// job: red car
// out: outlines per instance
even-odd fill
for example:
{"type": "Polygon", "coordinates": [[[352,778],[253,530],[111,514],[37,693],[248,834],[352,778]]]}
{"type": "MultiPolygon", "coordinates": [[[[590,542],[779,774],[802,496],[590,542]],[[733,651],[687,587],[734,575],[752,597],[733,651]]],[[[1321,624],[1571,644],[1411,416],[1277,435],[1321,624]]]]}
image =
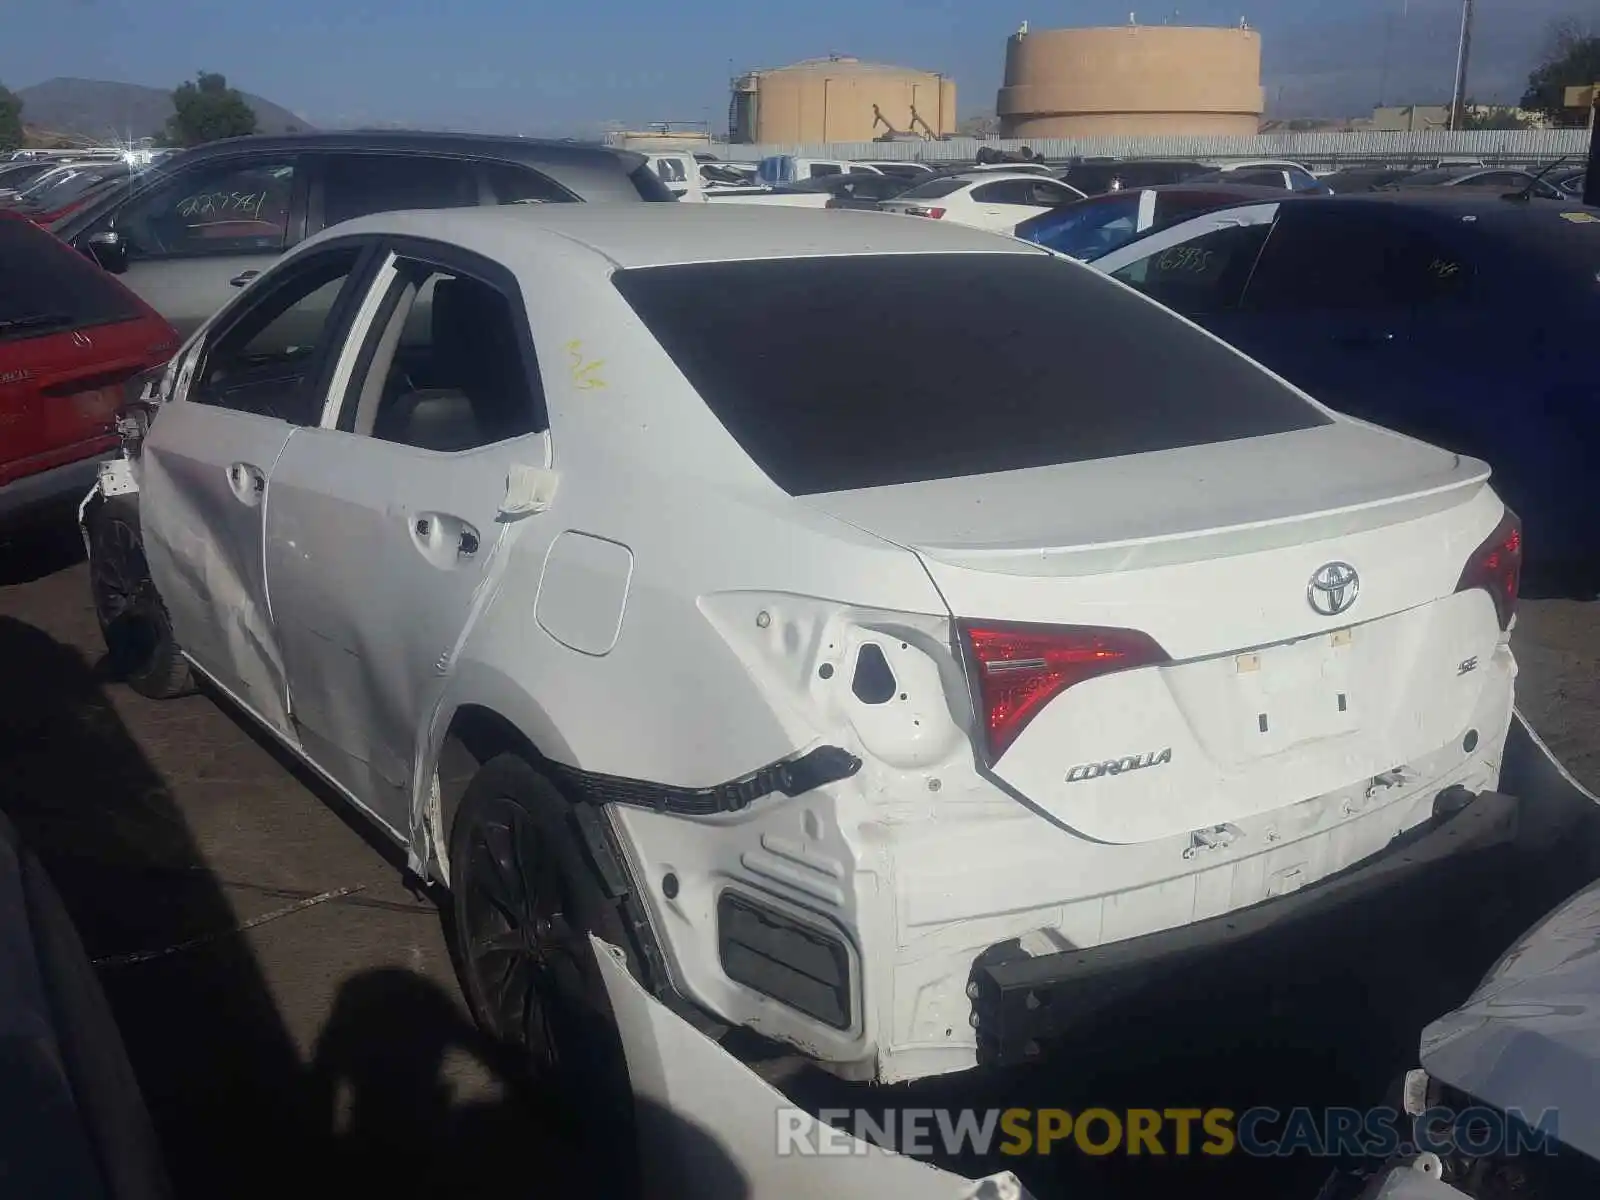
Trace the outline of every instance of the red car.
{"type": "Polygon", "coordinates": [[[0,211],[0,527],[10,526],[78,501],[91,487],[100,461],[118,449],[116,419],[128,381],[165,363],[178,347],[178,335],[169,323],[109,274],[22,216],[0,211]]]}

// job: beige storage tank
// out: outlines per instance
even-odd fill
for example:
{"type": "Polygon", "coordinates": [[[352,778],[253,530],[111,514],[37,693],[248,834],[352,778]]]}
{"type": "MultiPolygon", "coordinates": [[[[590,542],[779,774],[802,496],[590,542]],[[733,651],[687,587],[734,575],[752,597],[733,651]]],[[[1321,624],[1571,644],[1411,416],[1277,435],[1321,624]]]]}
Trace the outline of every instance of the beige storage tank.
{"type": "Polygon", "coordinates": [[[1020,31],[1008,40],[1004,76],[997,103],[1001,137],[1015,138],[1169,135],[1255,135],[1264,109],[1260,79],[1261,41],[1258,33],[1246,27],[1216,28],[1129,25],[1122,27],[1020,31]]]}
{"type": "Polygon", "coordinates": [[[748,73],[733,80],[729,136],[731,142],[794,145],[871,141],[891,131],[939,137],[955,132],[955,84],[941,74],[861,61],[849,56],[830,56],[775,69],[748,73]]]}

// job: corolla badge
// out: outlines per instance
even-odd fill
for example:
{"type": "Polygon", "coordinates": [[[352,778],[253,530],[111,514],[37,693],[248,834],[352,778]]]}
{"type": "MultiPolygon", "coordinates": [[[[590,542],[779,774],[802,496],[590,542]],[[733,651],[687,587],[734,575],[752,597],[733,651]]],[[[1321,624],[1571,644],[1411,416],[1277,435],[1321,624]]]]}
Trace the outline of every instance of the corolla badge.
{"type": "Polygon", "coordinates": [[[1161,750],[1148,752],[1143,755],[1131,755],[1116,759],[1080,764],[1071,768],[1065,778],[1065,782],[1070,784],[1099,778],[1106,775],[1119,775],[1130,771],[1168,764],[1172,761],[1172,749],[1168,747],[1161,750]]]}
{"type": "Polygon", "coordinates": [[[1325,616],[1335,616],[1343,613],[1352,607],[1358,597],[1360,585],[1359,576],[1353,567],[1343,562],[1331,562],[1322,566],[1312,575],[1307,590],[1307,599],[1314,611],[1325,616]]]}

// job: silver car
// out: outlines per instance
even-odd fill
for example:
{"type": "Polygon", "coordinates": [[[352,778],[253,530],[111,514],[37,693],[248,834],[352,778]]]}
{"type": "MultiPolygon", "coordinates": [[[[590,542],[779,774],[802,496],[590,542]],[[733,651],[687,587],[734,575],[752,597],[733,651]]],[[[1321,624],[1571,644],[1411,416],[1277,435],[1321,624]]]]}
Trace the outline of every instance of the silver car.
{"type": "Polygon", "coordinates": [[[148,176],[145,183],[70,216],[52,230],[115,274],[186,336],[231,298],[230,287],[243,287],[293,245],[333,224],[380,211],[466,207],[510,203],[675,201],[640,154],[574,143],[463,134],[380,131],[301,134],[230,139],[187,151],[148,176]]]}

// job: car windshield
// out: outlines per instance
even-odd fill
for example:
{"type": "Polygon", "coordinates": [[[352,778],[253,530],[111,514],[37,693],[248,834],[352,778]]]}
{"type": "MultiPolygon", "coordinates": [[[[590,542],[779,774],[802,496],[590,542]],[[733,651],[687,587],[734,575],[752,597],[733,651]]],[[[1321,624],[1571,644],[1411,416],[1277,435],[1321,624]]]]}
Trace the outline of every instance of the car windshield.
{"type": "Polygon", "coordinates": [[[614,284],[719,420],[763,471],[793,496],[1063,464],[1265,435],[1327,424],[1328,418],[1273,376],[1194,326],[1089,269],[1040,253],[972,253],[802,258],[668,266],[617,271],[614,284]],[[885,314],[892,314],[892,336],[885,336],[885,314]]]}
{"type": "Polygon", "coordinates": [[[1091,261],[1123,245],[1136,235],[1141,193],[1131,192],[1106,199],[1062,207],[1025,222],[1017,228],[1017,236],[1084,261],[1091,261]]]}
{"type": "Polygon", "coordinates": [[[943,178],[919,183],[900,194],[897,198],[902,200],[935,199],[948,196],[970,185],[972,181],[963,179],[943,178]]]}
{"type": "Polygon", "coordinates": [[[51,168],[35,177],[32,182],[18,193],[17,200],[23,203],[29,202],[59,182],[82,168],[64,166],[51,168]]]}
{"type": "Polygon", "coordinates": [[[129,174],[128,167],[118,164],[87,167],[62,175],[44,187],[30,190],[19,197],[20,202],[45,209],[66,205],[83,196],[93,188],[109,180],[125,177],[129,174]]]}
{"type": "Polygon", "coordinates": [[[31,223],[15,217],[0,217],[0,341],[56,333],[85,326],[137,318],[140,312],[127,291],[95,265],[31,223]]]}

